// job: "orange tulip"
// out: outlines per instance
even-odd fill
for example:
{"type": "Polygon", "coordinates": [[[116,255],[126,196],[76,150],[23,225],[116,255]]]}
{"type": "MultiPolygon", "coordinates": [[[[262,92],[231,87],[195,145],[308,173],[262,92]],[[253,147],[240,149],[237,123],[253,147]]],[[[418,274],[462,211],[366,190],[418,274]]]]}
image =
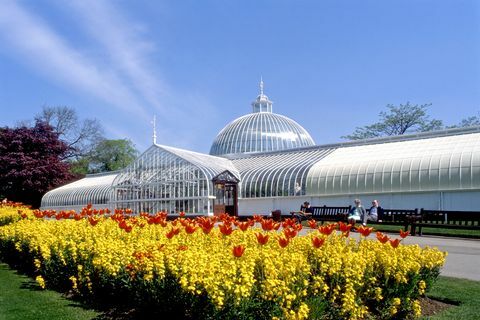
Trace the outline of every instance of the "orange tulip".
{"type": "Polygon", "coordinates": [[[240,230],[245,231],[250,227],[250,223],[248,221],[246,222],[237,222],[236,224],[237,226],[240,230]]]}
{"type": "Polygon", "coordinates": [[[278,231],[281,225],[281,223],[274,223],[273,225],[273,229],[277,231],[278,231]]]}
{"type": "Polygon", "coordinates": [[[312,244],[315,248],[319,248],[324,244],[325,240],[325,238],[319,238],[315,236],[312,239],[312,244]]]}
{"type": "Polygon", "coordinates": [[[400,236],[402,239],[406,238],[410,233],[410,231],[399,230],[400,236]]]}
{"type": "Polygon", "coordinates": [[[274,227],[273,220],[269,219],[265,219],[261,221],[261,225],[263,230],[265,231],[269,231],[273,230],[274,227]]]}
{"type": "Polygon", "coordinates": [[[289,239],[287,238],[282,237],[278,239],[278,244],[279,242],[280,247],[285,248],[289,243],[289,239]]]}
{"type": "Polygon", "coordinates": [[[221,233],[227,236],[231,234],[233,231],[233,230],[230,224],[228,224],[222,223],[224,224],[220,224],[219,227],[221,233]]]}
{"type": "Polygon", "coordinates": [[[308,224],[311,229],[313,229],[317,228],[317,222],[315,220],[311,219],[312,220],[308,220],[308,224]]]}
{"type": "Polygon", "coordinates": [[[371,227],[366,227],[362,226],[358,228],[357,229],[357,230],[362,236],[367,237],[370,235],[373,230],[373,228],[371,227]]]}
{"type": "Polygon", "coordinates": [[[295,229],[287,228],[283,231],[284,233],[286,238],[293,238],[297,235],[297,231],[295,229]]]}
{"type": "Polygon", "coordinates": [[[388,242],[389,238],[388,236],[380,232],[377,232],[376,235],[377,239],[382,243],[384,243],[388,242]]]}
{"type": "Polygon", "coordinates": [[[169,239],[173,238],[173,236],[177,235],[180,231],[180,229],[175,227],[171,227],[173,228],[167,233],[166,232],[166,237],[169,239]]]}
{"type": "Polygon", "coordinates": [[[339,230],[344,233],[345,233],[349,232],[352,227],[352,225],[343,223],[344,222],[339,222],[339,230]]]}
{"type": "Polygon", "coordinates": [[[245,246],[243,245],[239,245],[232,248],[234,249],[232,251],[234,256],[238,258],[242,256],[245,250],[245,246]]]}
{"type": "Polygon", "coordinates": [[[209,234],[214,227],[215,224],[216,223],[211,220],[207,220],[200,224],[200,226],[205,234],[209,234]]]}
{"type": "Polygon", "coordinates": [[[259,244],[264,245],[268,242],[269,238],[269,236],[268,235],[264,235],[261,233],[257,233],[255,234],[257,239],[257,240],[259,244]]]}
{"type": "Polygon", "coordinates": [[[187,234],[191,234],[195,232],[197,228],[197,227],[194,223],[190,223],[185,226],[185,230],[187,234]]]}
{"type": "Polygon", "coordinates": [[[389,241],[391,245],[393,248],[397,248],[399,246],[401,239],[390,239],[389,241]]]}
{"type": "Polygon", "coordinates": [[[328,236],[335,230],[335,225],[331,224],[330,225],[324,226],[320,226],[318,229],[318,230],[320,233],[325,235],[328,236]]]}
{"type": "Polygon", "coordinates": [[[95,217],[89,217],[88,220],[91,225],[94,226],[99,222],[99,220],[94,218],[95,217]]]}

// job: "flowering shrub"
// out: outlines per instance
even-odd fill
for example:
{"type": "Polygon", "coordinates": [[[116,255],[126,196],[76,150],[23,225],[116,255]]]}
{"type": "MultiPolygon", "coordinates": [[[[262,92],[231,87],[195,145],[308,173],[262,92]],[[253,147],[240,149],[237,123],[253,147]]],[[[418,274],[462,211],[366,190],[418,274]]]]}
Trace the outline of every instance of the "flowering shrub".
{"type": "Polygon", "coordinates": [[[27,218],[30,213],[31,215],[31,210],[26,206],[20,203],[13,202],[7,201],[9,202],[0,202],[0,226],[12,223],[18,221],[23,218],[27,218]]]}
{"type": "MultiPolygon", "coordinates": [[[[399,239],[390,239],[387,235],[377,234],[378,241],[361,236],[359,240],[349,237],[350,228],[342,224],[317,227],[311,222],[312,231],[303,236],[297,235],[302,227],[290,219],[281,224],[258,217],[242,223],[228,216],[198,218],[194,220],[183,217],[173,221],[166,221],[166,214],[130,216],[118,210],[113,213],[88,208],[79,213],[30,212],[29,217],[0,228],[0,247],[3,257],[31,267],[40,285],[74,291],[78,295],[90,300],[131,304],[135,306],[155,308],[167,312],[185,312],[181,316],[193,318],[239,318],[270,319],[274,318],[297,319],[315,318],[330,319],[401,319],[421,315],[418,299],[437,276],[446,256],[436,249],[401,244],[399,239]]],[[[368,235],[372,230],[362,229],[362,234],[368,235]]]]}

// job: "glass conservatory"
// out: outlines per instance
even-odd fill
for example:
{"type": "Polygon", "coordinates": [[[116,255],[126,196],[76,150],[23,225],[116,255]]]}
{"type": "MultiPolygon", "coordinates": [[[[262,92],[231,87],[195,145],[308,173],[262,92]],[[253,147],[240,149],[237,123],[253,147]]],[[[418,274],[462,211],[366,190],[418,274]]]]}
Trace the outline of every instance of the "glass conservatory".
{"type": "Polygon", "coordinates": [[[153,145],[129,166],[116,177],[112,184],[113,196],[111,203],[117,208],[129,208],[136,212],[153,212],[164,211],[170,213],[189,212],[187,213],[207,214],[213,211],[213,200],[215,196],[211,180],[217,175],[227,170],[239,177],[237,169],[226,159],[165,146],[153,145]]]}
{"type": "Polygon", "coordinates": [[[50,191],[44,195],[41,205],[42,209],[78,209],[91,202],[95,207],[130,208],[136,213],[165,211],[173,214],[181,212],[210,215],[225,212],[235,215],[257,212],[267,213],[277,208],[287,212],[297,210],[301,202],[308,201],[315,205],[348,205],[354,196],[374,197],[393,207],[403,208],[406,204],[435,209],[450,207],[456,209],[472,210],[478,205],[476,200],[480,195],[480,127],[473,127],[363,140],[316,146],[307,131],[291,119],[272,113],[272,103],[263,92],[263,82],[261,82],[260,94],[252,104],[254,112],[235,120],[220,131],[212,145],[210,155],[157,144],[154,128],[153,145],[126,168],[118,172],[88,176],[80,180],[50,191]]]}

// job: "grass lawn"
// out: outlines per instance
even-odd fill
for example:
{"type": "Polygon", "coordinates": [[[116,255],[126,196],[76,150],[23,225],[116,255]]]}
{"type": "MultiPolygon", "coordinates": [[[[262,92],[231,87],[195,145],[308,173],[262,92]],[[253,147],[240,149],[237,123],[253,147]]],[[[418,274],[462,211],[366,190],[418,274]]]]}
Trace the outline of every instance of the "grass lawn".
{"type": "MultiPolygon", "coordinates": [[[[428,235],[451,236],[456,237],[475,238],[480,238],[480,230],[469,230],[453,229],[431,228],[424,227],[422,231],[424,235],[428,235]]],[[[373,227],[377,230],[387,232],[399,232],[397,231],[404,228],[400,226],[382,225],[369,223],[368,226],[373,227]]]]}
{"type": "Polygon", "coordinates": [[[0,263],[0,320],[10,320],[17,319],[26,320],[30,319],[34,320],[47,319],[93,319],[99,314],[95,311],[83,309],[76,303],[63,297],[58,292],[47,290],[41,290],[34,280],[24,275],[20,275],[15,271],[11,269],[5,263],[0,263]]]}
{"type": "Polygon", "coordinates": [[[423,318],[430,320],[449,320],[453,319],[472,320],[480,318],[478,309],[480,305],[480,282],[462,279],[446,277],[440,277],[427,295],[428,297],[450,303],[455,305],[434,316],[423,318]]]}

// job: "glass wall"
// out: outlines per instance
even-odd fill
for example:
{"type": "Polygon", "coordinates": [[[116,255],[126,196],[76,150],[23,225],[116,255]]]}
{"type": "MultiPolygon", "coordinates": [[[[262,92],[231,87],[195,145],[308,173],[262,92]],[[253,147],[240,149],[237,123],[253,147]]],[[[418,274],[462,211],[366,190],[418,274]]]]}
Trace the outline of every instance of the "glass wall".
{"type": "Polygon", "coordinates": [[[333,151],[331,148],[311,148],[302,150],[279,152],[267,154],[246,156],[242,158],[232,159],[232,162],[239,171],[241,175],[240,192],[239,197],[244,198],[278,197],[287,196],[302,196],[306,194],[306,179],[309,169],[318,161],[333,151]]]}

